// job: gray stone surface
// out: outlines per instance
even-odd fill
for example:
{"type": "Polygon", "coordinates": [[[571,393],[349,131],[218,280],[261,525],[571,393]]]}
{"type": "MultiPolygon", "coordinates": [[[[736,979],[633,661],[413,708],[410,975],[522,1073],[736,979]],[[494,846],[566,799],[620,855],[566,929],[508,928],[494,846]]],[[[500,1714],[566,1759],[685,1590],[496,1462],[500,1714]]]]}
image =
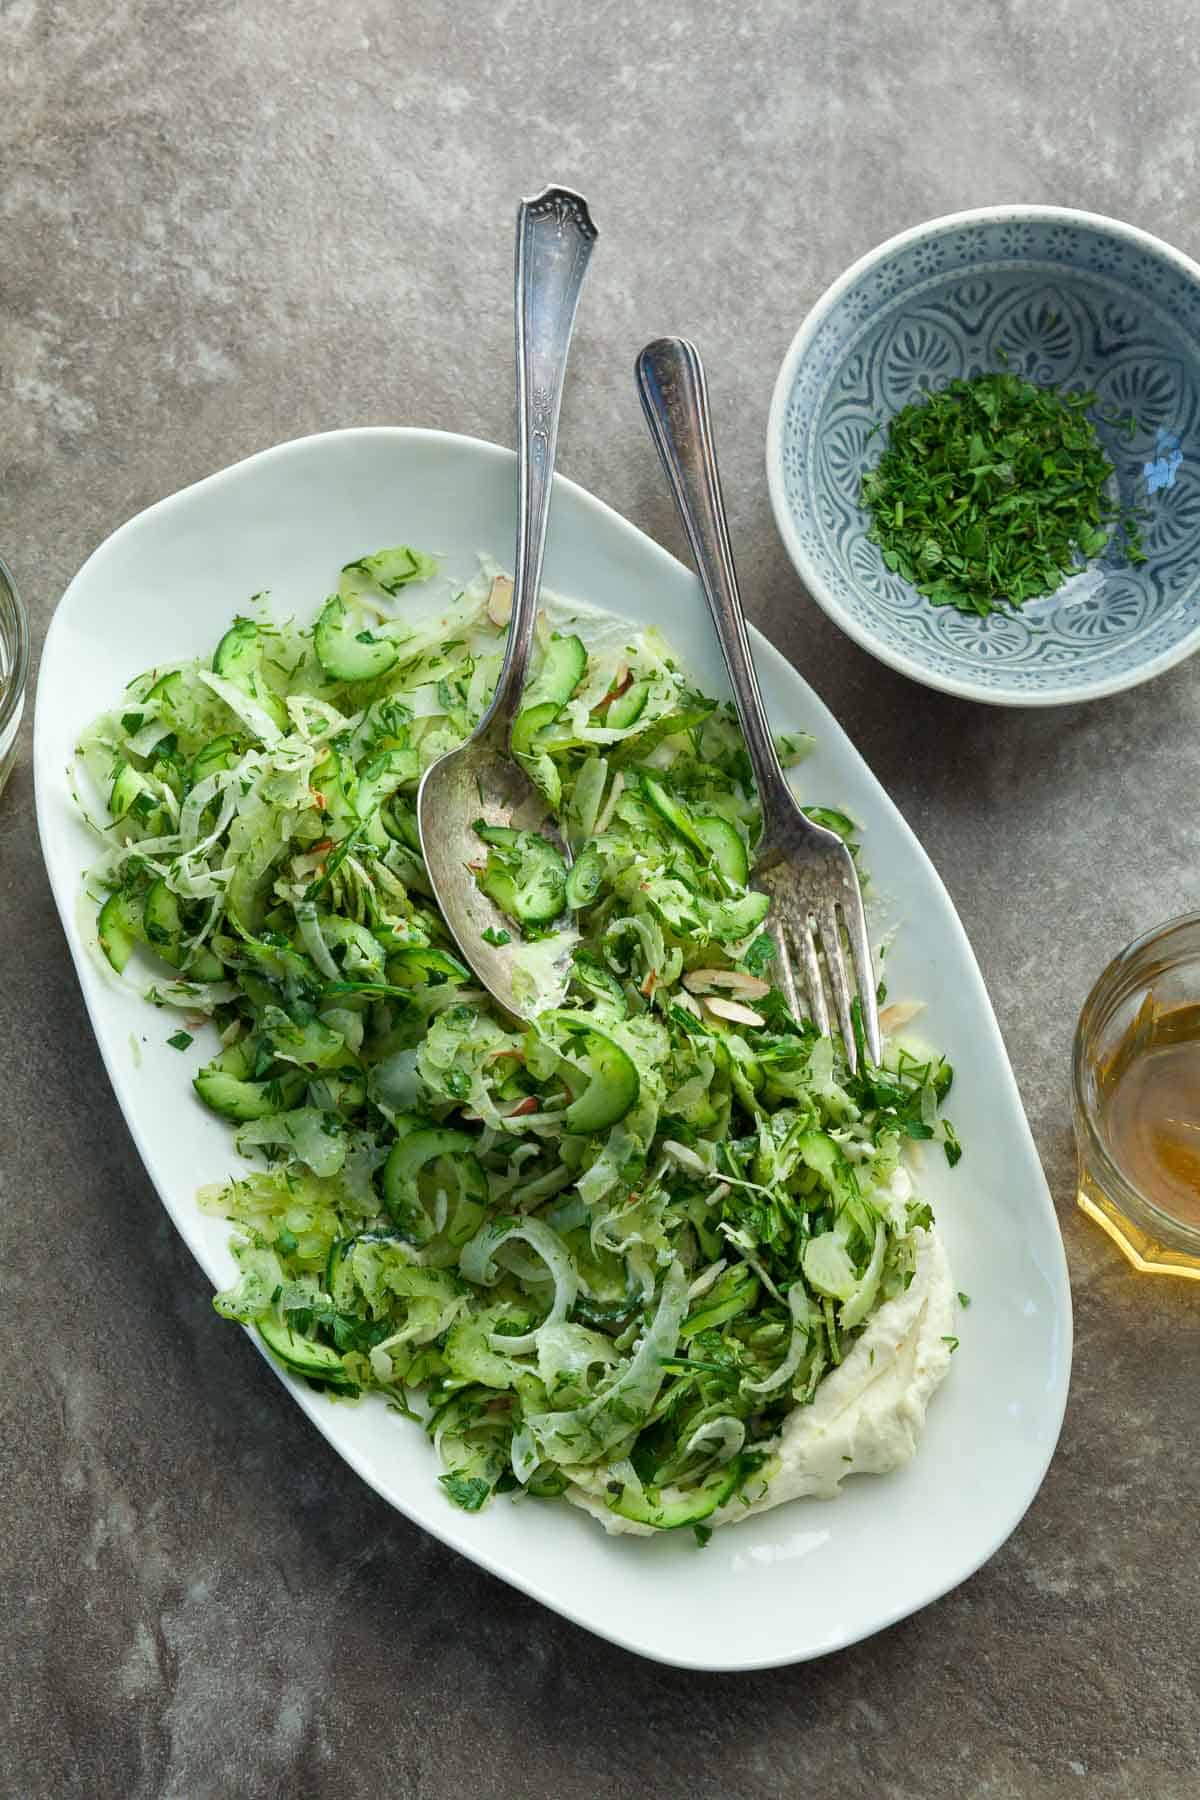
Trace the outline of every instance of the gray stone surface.
{"type": "Polygon", "coordinates": [[[556,176],[587,192],[604,231],[581,320],[561,445],[564,468],[675,549],[679,537],[639,419],[630,378],[635,350],[659,330],[688,330],[707,353],[743,585],[753,614],[844,719],[947,878],[984,966],[1061,1213],[1077,1301],[1078,1365],[1062,1445],[1031,1514],[990,1566],[925,1614],[820,1665],[735,1679],[663,1671],[588,1638],[426,1539],[360,1486],[211,1311],[206,1287],[143,1176],[95,1053],[43,875],[34,831],[28,739],[0,813],[1,1092],[3,1604],[0,1608],[0,1790],[11,1796],[783,1796],[1099,1796],[1177,1800],[1200,1793],[1196,1528],[1200,1294],[1183,1283],[1140,1283],[1073,1208],[1066,1065],[1073,1017],[1094,973],[1130,933],[1195,901],[1200,662],[1104,705],[1037,715],[980,710],[912,687],[848,644],[798,589],[770,519],[761,454],[771,380],[797,322],[829,278],[892,230],[955,207],[1020,198],[1109,211],[1200,251],[1196,44],[1183,10],[1139,0],[978,5],[767,0],[752,5],[379,4],[261,0],[0,0],[0,370],[0,532],[41,634],[64,584],[99,539],[155,498],[270,442],[338,424],[414,421],[507,440],[510,432],[510,224],[515,197],[556,176]]]}

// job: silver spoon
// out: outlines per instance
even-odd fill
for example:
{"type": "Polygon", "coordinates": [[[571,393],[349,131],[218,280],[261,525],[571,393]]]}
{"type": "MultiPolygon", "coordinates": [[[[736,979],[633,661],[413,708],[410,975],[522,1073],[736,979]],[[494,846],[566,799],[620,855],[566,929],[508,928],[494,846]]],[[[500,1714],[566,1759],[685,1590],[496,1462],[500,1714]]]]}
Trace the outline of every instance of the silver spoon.
{"type": "Polygon", "coordinates": [[[566,188],[553,187],[522,201],[518,211],[515,261],[518,518],[511,617],[506,652],[491,705],[470,739],[429,766],[417,792],[417,817],[422,849],[435,897],[463,957],[496,1000],[513,1015],[527,1018],[562,1001],[577,933],[565,924],[550,939],[530,944],[479,888],[471,868],[484,854],[475,821],[539,831],[570,861],[569,849],[549,817],[543,796],[513,756],[511,738],[527,677],[538,605],[564,375],[579,295],[597,233],[584,198],[566,188]],[[499,943],[486,941],[485,930],[504,939],[499,943]]]}

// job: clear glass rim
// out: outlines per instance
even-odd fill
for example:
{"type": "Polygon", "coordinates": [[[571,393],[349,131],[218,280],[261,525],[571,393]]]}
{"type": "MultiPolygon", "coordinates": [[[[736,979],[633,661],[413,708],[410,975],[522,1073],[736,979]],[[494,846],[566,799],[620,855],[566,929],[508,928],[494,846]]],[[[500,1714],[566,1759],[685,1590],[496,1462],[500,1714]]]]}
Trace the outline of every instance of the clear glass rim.
{"type": "MultiPolygon", "coordinates": [[[[12,623],[11,640],[8,644],[9,664],[0,694],[0,740],[4,735],[23,703],[28,676],[30,648],[28,621],[14,578],[7,564],[0,557],[0,586],[5,592],[0,597],[0,607],[6,599],[9,604],[4,610],[10,612],[12,623]]],[[[8,640],[7,621],[0,621],[0,626],[8,640]]]]}
{"type": "Polygon", "coordinates": [[[1200,912],[1189,912],[1156,925],[1132,940],[1109,961],[1085,999],[1076,1028],[1072,1059],[1072,1089],[1077,1137],[1081,1140],[1081,1155],[1098,1177],[1100,1184],[1133,1221],[1163,1246],[1200,1254],[1200,1228],[1188,1225],[1156,1205],[1132,1185],[1112,1159],[1097,1130],[1093,1110],[1086,1094],[1087,1049],[1098,1010],[1116,993],[1120,980],[1145,952],[1185,930],[1200,930],[1200,912]]]}

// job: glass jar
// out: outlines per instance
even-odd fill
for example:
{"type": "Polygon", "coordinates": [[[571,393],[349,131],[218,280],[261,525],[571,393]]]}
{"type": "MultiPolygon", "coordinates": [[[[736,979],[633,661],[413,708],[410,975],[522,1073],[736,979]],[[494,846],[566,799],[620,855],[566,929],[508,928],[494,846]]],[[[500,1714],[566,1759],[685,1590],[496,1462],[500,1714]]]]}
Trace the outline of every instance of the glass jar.
{"type": "Polygon", "coordinates": [[[1157,926],[1127,946],[1105,969],[1084,1004],[1076,1032],[1073,1061],[1074,1122],[1078,1154],[1078,1205],[1105,1229],[1139,1271],[1200,1279],[1200,1080],[1188,1087],[1194,1073],[1200,1073],[1200,912],[1157,926]],[[1138,1080],[1119,1102],[1116,1096],[1139,1058],[1165,1051],[1179,1059],[1171,1088],[1176,1096],[1168,1117],[1155,1114],[1154,1106],[1168,1090],[1138,1080]],[[1169,1161],[1155,1162],[1155,1145],[1169,1161]]]}
{"type": "Polygon", "coordinates": [[[0,794],[8,780],[15,758],[17,739],[23,714],[29,661],[29,636],[26,616],[10,571],[0,560],[0,794]]]}

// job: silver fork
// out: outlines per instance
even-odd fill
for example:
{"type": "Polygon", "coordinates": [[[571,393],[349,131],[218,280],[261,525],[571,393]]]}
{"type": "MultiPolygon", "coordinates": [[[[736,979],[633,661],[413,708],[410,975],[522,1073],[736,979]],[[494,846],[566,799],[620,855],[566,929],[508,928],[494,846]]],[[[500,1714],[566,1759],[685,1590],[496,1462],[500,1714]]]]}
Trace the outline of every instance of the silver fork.
{"type": "Polygon", "coordinates": [[[853,961],[866,1055],[876,1066],[880,1059],[880,1033],[874,973],[860,887],[852,856],[840,836],[808,819],[791,792],[774,745],[757,678],[738,589],[714,448],[703,365],[694,345],[680,338],[661,338],[647,345],[637,359],[637,378],[644,411],[675,498],[722,649],[759,796],[763,828],[756,850],[753,881],[773,902],[767,923],[775,946],[775,973],[788,1007],[797,1021],[807,1014],[824,1035],[830,1032],[830,1016],[822,973],[822,959],[850,1069],[858,1066],[858,1045],[842,939],[843,929],[853,961]],[[800,1006],[801,983],[809,1005],[800,1006]]]}

